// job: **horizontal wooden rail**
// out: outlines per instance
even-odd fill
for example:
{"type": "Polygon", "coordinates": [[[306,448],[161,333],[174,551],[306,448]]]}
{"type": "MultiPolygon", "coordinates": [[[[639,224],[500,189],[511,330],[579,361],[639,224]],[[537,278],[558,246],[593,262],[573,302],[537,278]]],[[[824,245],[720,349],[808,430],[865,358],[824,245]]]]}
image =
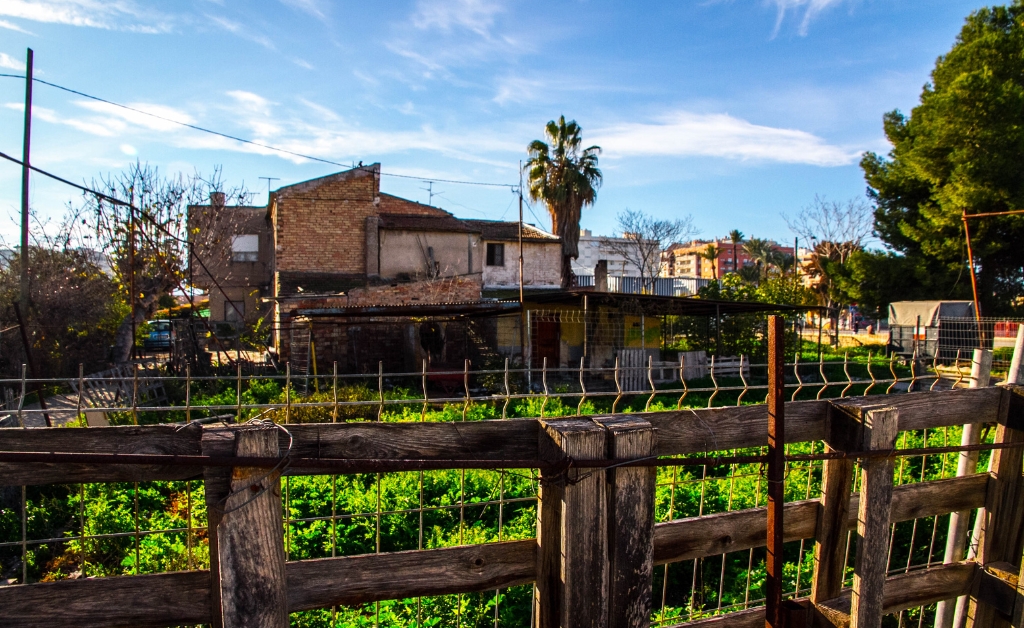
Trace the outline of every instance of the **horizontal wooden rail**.
{"type": "MultiPolygon", "coordinates": [[[[976,575],[977,567],[974,563],[953,563],[898,575],[887,578],[884,587],[883,610],[884,614],[891,614],[963,595],[969,591],[976,575]]],[[[706,619],[677,624],[671,628],[762,628],[765,624],[765,611],[762,607],[722,615],[706,619]]],[[[838,628],[850,625],[848,621],[851,601],[851,590],[846,588],[839,597],[826,603],[827,609],[832,611],[830,619],[834,620],[838,628]]]]}
{"type": "MultiPolygon", "coordinates": [[[[660,564],[707,557],[764,546],[766,542],[766,509],[762,507],[677,520],[655,525],[655,563],[660,564]]],[[[984,507],[988,478],[987,473],[974,475],[903,485],[894,487],[891,521],[896,522],[984,507]]],[[[784,514],[784,541],[789,542],[814,537],[821,504],[817,499],[786,503],[784,514]]],[[[846,525],[848,530],[856,527],[858,495],[854,493],[846,525]]]]}
{"type": "MultiPolygon", "coordinates": [[[[449,423],[389,423],[363,422],[287,425],[294,439],[291,455],[301,458],[424,460],[450,461],[452,469],[473,461],[542,460],[538,445],[539,419],[512,419],[449,423]]],[[[230,427],[201,427],[195,424],[187,426],[108,427],[83,429],[41,428],[0,430],[0,450],[14,452],[64,452],[108,454],[147,454],[232,456],[233,432],[230,427]]],[[[664,456],[760,447],[767,441],[767,411],[764,405],[672,411],[640,414],[657,430],[657,455],[664,456]]],[[[899,430],[913,430],[962,424],[966,420],[995,423],[1005,391],[997,387],[842,399],[843,406],[872,405],[882,402],[899,410],[899,430]]],[[[0,485],[15,485],[196,479],[203,474],[200,466],[118,465],[95,463],[4,462],[0,464],[0,485]]],[[[822,440],[832,400],[787,402],[785,410],[790,443],[822,440]]],[[[288,475],[325,474],[324,468],[289,468],[288,475]]]]}
{"type": "MultiPolygon", "coordinates": [[[[288,562],[286,566],[289,611],[295,611],[413,597],[493,590],[532,582],[536,576],[536,541],[532,539],[499,543],[288,562]]],[[[157,626],[208,622],[210,575],[206,570],[137,576],[124,576],[0,587],[0,625],[14,627],[64,623],[77,626],[157,626]]],[[[766,540],[765,508],[758,508],[656,524],[653,553],[657,563],[682,561],[763,546],[766,540]]],[[[976,508],[984,505],[988,474],[974,475],[894,487],[892,517],[894,522],[976,508]]],[[[819,507],[817,499],[786,504],[785,539],[790,541],[814,537],[819,507]]],[[[853,496],[847,527],[854,528],[857,495],[853,496]]],[[[750,612],[729,614],[729,621],[739,621],[750,612]]]]}

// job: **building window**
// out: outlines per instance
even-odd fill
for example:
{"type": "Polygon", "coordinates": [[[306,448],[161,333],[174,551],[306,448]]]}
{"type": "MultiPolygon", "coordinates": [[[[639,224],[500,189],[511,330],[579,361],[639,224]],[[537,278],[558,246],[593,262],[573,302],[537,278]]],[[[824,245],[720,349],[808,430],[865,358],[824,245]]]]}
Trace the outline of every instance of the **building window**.
{"type": "Polygon", "coordinates": [[[254,262],[258,261],[259,247],[259,235],[248,234],[246,235],[237,235],[232,237],[231,248],[232,262],[254,262]]]}
{"type": "Polygon", "coordinates": [[[488,243],[486,253],[486,264],[489,266],[504,266],[504,243],[488,243]]]}
{"type": "Polygon", "coordinates": [[[240,300],[241,301],[225,301],[224,306],[224,320],[230,322],[243,322],[245,315],[245,302],[240,300]]]}

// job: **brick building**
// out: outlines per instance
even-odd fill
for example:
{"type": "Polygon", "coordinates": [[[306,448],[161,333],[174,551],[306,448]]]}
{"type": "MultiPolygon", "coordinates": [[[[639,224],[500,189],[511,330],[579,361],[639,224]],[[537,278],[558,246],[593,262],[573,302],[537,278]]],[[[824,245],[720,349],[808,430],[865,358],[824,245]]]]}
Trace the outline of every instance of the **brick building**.
{"type": "MultiPolygon", "coordinates": [[[[754,262],[744,248],[743,243],[735,244],[727,239],[695,240],[685,244],[677,243],[671,245],[662,254],[662,277],[697,277],[707,279],[719,278],[740,268],[754,264],[754,262]],[[714,244],[721,253],[715,262],[702,257],[708,246],[714,244]]],[[[793,256],[793,247],[789,247],[772,242],[774,251],[793,256]]]]}
{"type": "MultiPolygon", "coordinates": [[[[283,187],[271,193],[266,207],[225,208],[216,204],[189,207],[195,242],[217,242],[202,250],[218,261],[195,283],[211,291],[211,321],[237,320],[237,309],[255,317],[261,303],[273,313],[273,344],[282,360],[291,360],[291,343],[298,341],[307,347],[312,336],[319,358],[343,360],[357,339],[348,337],[359,330],[329,316],[332,311],[365,306],[409,306],[480,301],[485,287],[518,287],[518,222],[462,220],[441,209],[380,192],[380,165],[374,164],[283,187]],[[245,295],[242,309],[230,306],[245,295]]],[[[556,237],[532,226],[524,229],[524,283],[535,288],[557,288],[560,283],[560,241],[556,237]]],[[[411,326],[402,342],[417,344],[417,331],[411,326]]]]}

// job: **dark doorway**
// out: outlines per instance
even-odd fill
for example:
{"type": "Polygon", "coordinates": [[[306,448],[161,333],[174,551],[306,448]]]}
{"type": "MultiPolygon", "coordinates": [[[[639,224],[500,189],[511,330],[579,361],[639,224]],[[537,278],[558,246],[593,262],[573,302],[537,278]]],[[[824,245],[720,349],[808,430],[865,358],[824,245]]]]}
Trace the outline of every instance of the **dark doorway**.
{"type": "Polygon", "coordinates": [[[531,368],[542,368],[546,357],[548,368],[557,368],[559,364],[560,352],[560,322],[541,320],[534,322],[531,337],[532,351],[531,368]]]}

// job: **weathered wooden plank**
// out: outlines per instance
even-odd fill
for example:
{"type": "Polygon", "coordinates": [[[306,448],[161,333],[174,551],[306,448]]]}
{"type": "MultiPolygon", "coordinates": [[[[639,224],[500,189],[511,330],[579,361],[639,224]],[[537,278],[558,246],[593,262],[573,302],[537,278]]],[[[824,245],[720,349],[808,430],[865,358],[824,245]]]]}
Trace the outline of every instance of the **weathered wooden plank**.
{"type": "MultiPolygon", "coordinates": [[[[672,411],[651,413],[639,413],[635,415],[648,421],[658,430],[658,455],[678,455],[762,446],[767,442],[768,428],[768,414],[766,405],[745,406],[672,411]]],[[[787,431],[791,434],[790,442],[801,442],[811,440],[820,440],[824,435],[824,423],[827,401],[800,401],[785,404],[787,431]]]]}
{"type": "MultiPolygon", "coordinates": [[[[654,536],[654,563],[662,564],[718,555],[766,545],[766,507],[682,519],[656,525],[654,536]]],[[[790,541],[813,537],[819,504],[817,499],[786,503],[784,513],[784,541],[790,541]]]]}
{"type": "MultiPolygon", "coordinates": [[[[53,452],[194,455],[201,454],[201,428],[198,423],[186,427],[157,425],[149,426],[126,426],[79,428],[0,429],[0,451],[21,452],[53,452]]],[[[202,472],[200,467],[173,466],[46,463],[0,463],[0,486],[35,485],[59,483],[179,480],[198,476],[202,472]]]]}
{"type": "Polygon", "coordinates": [[[158,574],[83,579],[0,587],[0,624],[6,628],[49,626],[72,626],[84,628],[124,626],[155,627],[186,624],[201,624],[210,622],[210,575],[207,570],[158,574]]]}
{"type": "MultiPolygon", "coordinates": [[[[1024,447],[1012,447],[993,451],[990,463],[991,477],[983,515],[979,517],[980,525],[977,559],[981,565],[999,562],[1020,566],[1024,542],[1024,477],[1021,470],[1024,465],[1024,447]]],[[[1000,390],[1003,396],[1003,402],[995,437],[996,443],[1024,443],[1024,430],[1015,428],[1020,425],[1019,417],[1024,413],[1024,392],[1018,386],[1000,390]]],[[[1006,618],[1000,617],[992,605],[980,604],[978,598],[973,597],[969,600],[966,625],[970,628],[1008,625],[1006,618]]]]}
{"type": "Polygon", "coordinates": [[[216,467],[204,469],[204,498],[207,508],[207,532],[211,579],[211,589],[209,598],[211,619],[210,623],[212,628],[223,628],[221,613],[221,585],[219,565],[219,526],[222,519],[226,501],[231,491],[231,468],[216,467]]]}
{"type": "Polygon", "coordinates": [[[530,583],[535,579],[537,546],[533,539],[480,545],[288,562],[286,566],[288,590],[288,610],[292,612],[341,605],[356,605],[376,601],[492,590],[530,583]]]}
{"type": "MultiPolygon", "coordinates": [[[[974,563],[958,563],[894,576],[886,580],[883,608],[885,614],[891,614],[912,608],[933,603],[945,597],[954,597],[970,590],[976,569],[974,563]]],[[[731,613],[707,619],[677,624],[671,628],[762,628],[764,624],[764,608],[759,608],[731,613]]],[[[839,596],[822,604],[818,607],[827,614],[828,619],[834,619],[838,628],[849,628],[849,613],[851,601],[851,589],[845,589],[839,596]]]]}
{"type": "Polygon", "coordinates": [[[544,431],[540,442],[541,456],[551,458],[570,457],[582,465],[568,470],[565,476],[542,478],[541,511],[536,609],[537,628],[567,628],[578,626],[600,628],[607,625],[608,591],[606,485],[604,472],[589,470],[584,465],[585,461],[603,459],[606,452],[605,429],[589,419],[570,418],[542,421],[544,431]],[[556,499],[560,504],[557,520],[559,542],[556,546],[545,537],[556,523],[549,508],[556,499]]]}
{"type": "MultiPolygon", "coordinates": [[[[975,563],[953,563],[889,577],[885,582],[882,609],[883,614],[891,614],[963,595],[970,591],[975,577],[977,567],[975,563]]],[[[852,591],[846,588],[839,597],[822,603],[817,606],[823,617],[837,628],[850,628],[850,616],[852,591]]]]}
{"type": "Polygon", "coordinates": [[[360,422],[290,425],[286,427],[295,439],[292,452],[294,457],[315,457],[361,459],[389,458],[398,459],[536,459],[538,455],[538,437],[541,424],[535,419],[513,419],[481,421],[441,423],[392,423],[360,422]]]}
{"type": "Polygon", "coordinates": [[[850,511],[850,499],[854,466],[852,460],[826,460],[823,466],[823,482],[821,504],[818,513],[815,537],[815,567],[812,583],[811,601],[816,604],[838,596],[843,586],[845,565],[844,561],[850,511]]]}
{"type": "MultiPolygon", "coordinates": [[[[649,625],[653,598],[653,558],[654,500],[656,471],[654,467],[625,467],[607,470],[608,510],[608,588],[608,628],[645,628],[649,625]]],[[[655,452],[657,434],[649,423],[640,418],[627,416],[594,419],[607,430],[606,439],[609,459],[631,459],[649,457],[655,452]]]]}
{"type": "Polygon", "coordinates": [[[765,607],[759,607],[725,614],[706,619],[672,625],[668,628],[765,628],[765,607]]]}
{"type": "MultiPolygon", "coordinates": [[[[249,626],[288,627],[285,557],[282,532],[283,526],[279,476],[264,469],[234,467],[232,471],[231,488],[217,532],[221,616],[224,628],[241,628],[249,626]]],[[[236,432],[235,454],[239,456],[279,457],[277,427],[251,426],[236,432]]]]}
{"type": "MultiPolygon", "coordinates": [[[[854,568],[853,588],[851,610],[851,628],[881,628],[884,602],[884,589],[888,567],[888,541],[895,465],[893,458],[869,458],[861,461],[861,491],[859,500],[857,529],[858,537],[856,560],[854,568]]],[[[894,448],[898,430],[898,411],[892,408],[864,409],[865,439],[863,445],[866,450],[890,450],[894,448]]]]}
{"type": "Polygon", "coordinates": [[[971,596],[976,599],[978,603],[989,606],[1000,615],[1006,617],[1012,617],[1018,597],[1018,567],[1006,562],[998,562],[979,567],[971,592],[971,596]]]}
{"type": "MultiPolygon", "coordinates": [[[[766,542],[765,508],[757,508],[658,523],[655,527],[655,564],[661,564],[707,557],[764,546],[766,542]]],[[[955,510],[977,508],[984,505],[988,474],[970,476],[903,485],[894,487],[891,515],[892,522],[946,514],[955,510]]],[[[786,503],[784,515],[784,538],[786,542],[815,537],[819,505],[818,499],[786,503]]],[[[860,496],[855,493],[850,498],[850,504],[843,533],[856,527],[860,496]]]]}
{"type": "MultiPolygon", "coordinates": [[[[767,407],[763,405],[687,410],[636,414],[655,425],[659,435],[658,455],[678,455],[762,446],[767,442],[767,407]]],[[[997,419],[1000,396],[996,388],[980,388],[912,393],[887,396],[875,396],[843,398],[843,406],[862,407],[876,406],[883,403],[900,411],[899,431],[904,431],[964,424],[965,417],[980,422],[993,422],[997,419]]],[[[784,405],[789,443],[824,439],[829,400],[788,402],[784,405]]]]}
{"type": "Polygon", "coordinates": [[[961,425],[967,420],[983,423],[994,422],[998,420],[1001,397],[999,389],[994,387],[969,389],[955,389],[940,391],[929,391],[883,396],[875,396],[844,398],[842,402],[844,406],[875,407],[882,405],[898,410],[899,416],[898,430],[903,431],[961,425]]]}

